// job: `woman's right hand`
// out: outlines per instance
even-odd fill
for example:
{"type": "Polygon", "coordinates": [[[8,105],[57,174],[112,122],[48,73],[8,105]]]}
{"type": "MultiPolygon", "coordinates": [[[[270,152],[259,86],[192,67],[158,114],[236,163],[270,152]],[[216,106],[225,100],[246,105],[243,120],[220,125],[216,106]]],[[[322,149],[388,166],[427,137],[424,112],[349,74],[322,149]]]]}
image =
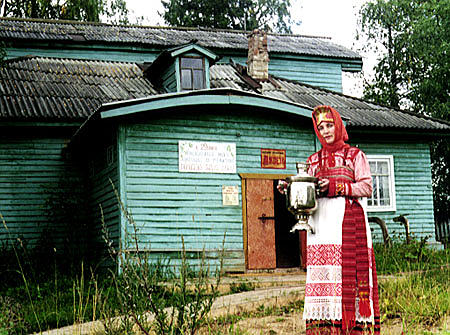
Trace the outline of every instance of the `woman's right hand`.
{"type": "Polygon", "coordinates": [[[286,192],[286,191],[288,184],[285,180],[279,180],[277,187],[278,191],[282,194],[285,194],[286,192]]]}

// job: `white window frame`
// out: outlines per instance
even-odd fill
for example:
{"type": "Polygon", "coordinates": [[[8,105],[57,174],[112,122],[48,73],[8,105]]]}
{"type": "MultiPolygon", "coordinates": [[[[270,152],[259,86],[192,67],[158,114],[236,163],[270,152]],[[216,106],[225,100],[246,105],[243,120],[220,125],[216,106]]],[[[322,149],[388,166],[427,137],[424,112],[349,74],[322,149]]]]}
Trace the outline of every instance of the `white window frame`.
{"type": "MultiPolygon", "coordinates": [[[[394,160],[393,155],[367,155],[367,160],[368,158],[369,163],[374,161],[383,162],[387,162],[388,166],[389,176],[389,195],[391,202],[389,206],[371,206],[368,204],[367,208],[368,212],[396,212],[396,198],[395,185],[394,164],[394,160]]],[[[375,176],[372,176],[372,180],[375,176]]]]}

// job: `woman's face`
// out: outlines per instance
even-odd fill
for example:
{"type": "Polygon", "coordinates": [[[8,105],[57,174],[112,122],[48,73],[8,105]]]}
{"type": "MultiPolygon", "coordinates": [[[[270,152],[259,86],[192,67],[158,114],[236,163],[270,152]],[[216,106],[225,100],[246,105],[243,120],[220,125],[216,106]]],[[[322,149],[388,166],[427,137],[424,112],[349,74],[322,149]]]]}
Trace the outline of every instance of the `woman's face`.
{"type": "Polygon", "coordinates": [[[319,124],[318,129],[321,135],[325,140],[327,144],[331,144],[334,143],[335,139],[335,126],[333,122],[330,122],[324,121],[319,124]]]}

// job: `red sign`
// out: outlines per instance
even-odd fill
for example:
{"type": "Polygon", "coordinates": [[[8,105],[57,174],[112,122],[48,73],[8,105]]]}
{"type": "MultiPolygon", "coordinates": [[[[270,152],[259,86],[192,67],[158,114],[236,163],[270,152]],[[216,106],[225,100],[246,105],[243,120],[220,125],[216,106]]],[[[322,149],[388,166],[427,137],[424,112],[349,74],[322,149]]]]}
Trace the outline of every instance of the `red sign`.
{"type": "Polygon", "coordinates": [[[278,149],[261,149],[261,168],[282,169],[286,169],[286,150],[278,149]]]}

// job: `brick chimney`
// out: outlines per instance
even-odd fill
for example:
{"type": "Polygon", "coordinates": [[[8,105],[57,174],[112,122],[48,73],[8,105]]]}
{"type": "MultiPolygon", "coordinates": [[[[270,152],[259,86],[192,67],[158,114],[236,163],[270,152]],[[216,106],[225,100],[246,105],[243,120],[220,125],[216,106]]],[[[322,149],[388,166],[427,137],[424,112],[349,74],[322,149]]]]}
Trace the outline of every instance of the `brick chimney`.
{"type": "Polygon", "coordinates": [[[254,79],[261,80],[268,80],[268,68],[269,58],[267,44],[267,35],[265,31],[256,29],[249,35],[248,46],[248,50],[247,71],[248,75],[254,79]]]}

